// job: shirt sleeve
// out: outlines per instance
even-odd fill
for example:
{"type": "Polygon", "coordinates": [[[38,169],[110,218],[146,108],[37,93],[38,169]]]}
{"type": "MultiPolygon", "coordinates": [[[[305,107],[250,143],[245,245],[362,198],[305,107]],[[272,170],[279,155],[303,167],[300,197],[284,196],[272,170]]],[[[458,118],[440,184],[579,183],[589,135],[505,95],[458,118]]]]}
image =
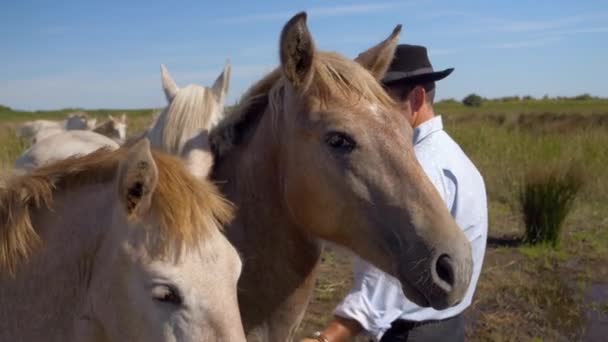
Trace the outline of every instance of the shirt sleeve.
{"type": "Polygon", "coordinates": [[[379,340],[386,330],[390,328],[392,322],[400,316],[402,312],[401,308],[405,298],[400,284],[397,279],[393,278],[359,257],[355,257],[353,267],[353,285],[350,292],[338,306],[335,311],[335,315],[357,321],[369,335],[379,340]]]}

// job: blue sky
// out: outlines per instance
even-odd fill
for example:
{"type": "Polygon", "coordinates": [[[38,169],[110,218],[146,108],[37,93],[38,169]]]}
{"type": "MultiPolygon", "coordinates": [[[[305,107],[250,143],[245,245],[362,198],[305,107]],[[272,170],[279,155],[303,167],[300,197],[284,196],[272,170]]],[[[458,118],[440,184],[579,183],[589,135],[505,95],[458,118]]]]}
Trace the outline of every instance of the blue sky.
{"type": "Polygon", "coordinates": [[[180,86],[195,83],[210,85],[220,72],[227,57],[233,66],[228,102],[234,102],[249,85],[278,63],[278,37],[284,22],[299,10],[308,10],[309,26],[318,48],[337,51],[350,57],[385,38],[397,23],[404,24],[400,42],[427,45],[435,69],[454,67],[456,72],[438,84],[438,98],[460,98],[472,92],[491,97],[510,95],[573,95],[587,93],[608,97],[608,1],[530,1],[449,1],[445,0],[359,1],[116,1],[56,1],[5,0],[0,2],[0,103],[21,109],[52,109],[68,107],[99,108],[136,108],[165,106],[165,100],[161,90],[159,64],[164,63],[180,86]]]}

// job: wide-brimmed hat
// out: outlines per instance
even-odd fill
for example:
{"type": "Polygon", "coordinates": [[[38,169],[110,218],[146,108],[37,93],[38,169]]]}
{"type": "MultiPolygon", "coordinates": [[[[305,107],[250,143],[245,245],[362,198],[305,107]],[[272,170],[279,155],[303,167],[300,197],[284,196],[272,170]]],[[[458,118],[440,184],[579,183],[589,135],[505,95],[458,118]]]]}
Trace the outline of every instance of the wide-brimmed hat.
{"type": "Polygon", "coordinates": [[[427,49],[422,46],[403,44],[397,46],[393,60],[381,83],[387,84],[399,82],[410,83],[423,83],[441,80],[449,75],[455,68],[450,68],[440,71],[434,71],[427,54],[427,49]]]}

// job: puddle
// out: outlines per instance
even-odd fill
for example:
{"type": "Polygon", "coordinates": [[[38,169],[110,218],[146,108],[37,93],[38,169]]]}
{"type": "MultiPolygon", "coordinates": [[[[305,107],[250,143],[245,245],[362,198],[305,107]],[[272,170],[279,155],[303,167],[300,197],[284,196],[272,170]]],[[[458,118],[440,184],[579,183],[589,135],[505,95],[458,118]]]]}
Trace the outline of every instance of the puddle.
{"type": "Polygon", "coordinates": [[[585,294],[585,301],[588,306],[585,313],[586,323],[586,328],[584,341],[591,342],[602,341],[606,341],[608,334],[608,284],[592,284],[587,290],[585,294]]]}

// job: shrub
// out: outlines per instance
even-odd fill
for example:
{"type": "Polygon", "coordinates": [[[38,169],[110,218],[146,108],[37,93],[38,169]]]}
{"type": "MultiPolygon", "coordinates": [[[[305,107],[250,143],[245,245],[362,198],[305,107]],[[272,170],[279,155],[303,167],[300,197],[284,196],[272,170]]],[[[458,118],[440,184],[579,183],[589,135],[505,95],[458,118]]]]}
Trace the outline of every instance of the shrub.
{"type": "Polygon", "coordinates": [[[537,167],[527,172],[519,198],[524,217],[525,229],[524,242],[531,245],[546,244],[556,247],[559,243],[563,222],[570,211],[575,198],[584,183],[584,179],[581,170],[578,165],[573,162],[566,166],[561,165],[537,167]]]}
{"type": "Polygon", "coordinates": [[[476,94],[471,94],[467,96],[462,100],[462,102],[463,104],[470,107],[478,107],[482,105],[483,99],[482,97],[476,94]]]}
{"type": "Polygon", "coordinates": [[[587,93],[579,95],[578,95],[572,98],[574,100],[582,101],[594,99],[592,98],[594,97],[587,93]]]}
{"type": "Polygon", "coordinates": [[[0,104],[0,111],[11,111],[11,108],[7,106],[3,105],[0,104]]]}
{"type": "Polygon", "coordinates": [[[519,96],[506,96],[498,99],[501,101],[504,102],[516,102],[521,100],[519,96]]]}
{"type": "Polygon", "coordinates": [[[436,104],[457,104],[460,102],[453,98],[446,98],[448,99],[444,99],[437,102],[436,104]]]}

